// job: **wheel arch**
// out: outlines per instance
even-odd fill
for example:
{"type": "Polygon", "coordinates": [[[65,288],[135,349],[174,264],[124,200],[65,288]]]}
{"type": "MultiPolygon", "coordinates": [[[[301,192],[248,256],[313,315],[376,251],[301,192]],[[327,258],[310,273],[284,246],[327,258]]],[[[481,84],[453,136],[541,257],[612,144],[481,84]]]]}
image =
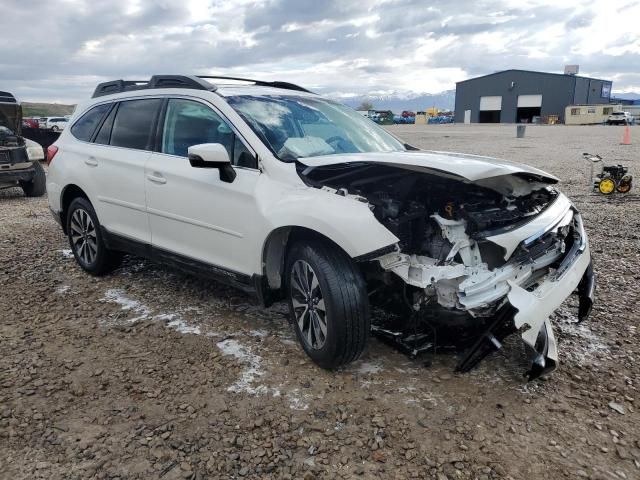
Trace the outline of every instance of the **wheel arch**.
{"type": "Polygon", "coordinates": [[[298,240],[304,239],[321,241],[328,244],[341,251],[350,258],[352,257],[337,243],[327,236],[315,230],[305,227],[293,225],[279,227],[270,232],[264,243],[262,254],[262,269],[265,287],[272,291],[279,291],[283,285],[283,275],[286,258],[286,254],[291,245],[298,240]]]}
{"type": "Polygon", "coordinates": [[[66,221],[68,209],[69,206],[74,199],[80,197],[87,199],[91,204],[91,202],[87,194],[78,185],[70,184],[65,186],[61,193],[61,200],[60,207],[61,205],[60,217],[64,233],[67,234],[67,228],[66,221]]]}

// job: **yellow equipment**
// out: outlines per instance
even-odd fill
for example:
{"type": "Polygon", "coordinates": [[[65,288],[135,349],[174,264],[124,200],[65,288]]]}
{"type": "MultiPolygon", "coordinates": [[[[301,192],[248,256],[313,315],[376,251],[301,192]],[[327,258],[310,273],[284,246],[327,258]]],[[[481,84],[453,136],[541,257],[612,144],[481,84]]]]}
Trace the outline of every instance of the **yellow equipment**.
{"type": "Polygon", "coordinates": [[[598,189],[602,194],[607,195],[608,195],[614,192],[616,187],[615,183],[613,179],[609,177],[606,177],[599,181],[598,185],[598,189]]]}

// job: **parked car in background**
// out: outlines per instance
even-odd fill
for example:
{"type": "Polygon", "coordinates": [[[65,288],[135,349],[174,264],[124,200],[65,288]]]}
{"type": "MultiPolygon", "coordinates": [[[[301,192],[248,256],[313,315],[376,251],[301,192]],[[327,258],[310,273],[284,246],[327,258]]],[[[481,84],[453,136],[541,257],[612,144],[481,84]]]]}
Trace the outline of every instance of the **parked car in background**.
{"type": "Polygon", "coordinates": [[[38,129],[39,127],[39,122],[37,118],[23,118],[22,123],[22,127],[27,128],[38,129]]]}
{"type": "Polygon", "coordinates": [[[357,359],[365,350],[371,331],[408,352],[433,348],[429,335],[468,339],[469,349],[457,367],[466,372],[501,345],[507,335],[519,336],[530,356],[529,380],[555,369],[558,357],[550,315],[574,292],[579,294],[578,319],[586,319],[591,309],[595,285],[588,242],[581,215],[569,199],[556,188],[559,179],[539,169],[507,161],[458,153],[422,151],[405,143],[350,108],[289,83],[210,77],[156,75],[146,83],[117,80],[100,84],[89,101],[77,107],[70,126],[48,150],[49,207],[65,233],[78,266],[93,275],[103,275],[117,266],[123,251],[143,256],[240,287],[268,306],[279,299],[288,301],[290,322],[304,351],[322,368],[335,368],[357,359]]]}
{"type": "Polygon", "coordinates": [[[396,115],[395,114],[393,118],[395,124],[414,124],[415,122],[415,116],[396,115]]]}
{"type": "Polygon", "coordinates": [[[632,117],[629,112],[623,111],[617,111],[612,113],[608,116],[607,123],[609,125],[622,125],[631,124],[632,120],[632,117]]]}
{"type": "Polygon", "coordinates": [[[42,117],[38,118],[38,128],[43,129],[47,129],[47,124],[48,118],[46,117],[42,117]]]}
{"type": "Polygon", "coordinates": [[[55,132],[59,132],[65,129],[68,124],[68,119],[64,117],[51,117],[47,119],[46,127],[47,129],[55,132]]]}

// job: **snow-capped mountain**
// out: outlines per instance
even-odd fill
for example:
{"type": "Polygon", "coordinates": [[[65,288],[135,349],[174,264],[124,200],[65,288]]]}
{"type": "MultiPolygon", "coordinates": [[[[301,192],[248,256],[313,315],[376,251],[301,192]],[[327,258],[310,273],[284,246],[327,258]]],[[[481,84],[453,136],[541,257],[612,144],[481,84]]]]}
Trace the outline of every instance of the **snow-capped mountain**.
{"type": "Polygon", "coordinates": [[[376,95],[367,95],[344,97],[333,96],[334,99],[352,107],[356,108],[364,102],[367,102],[373,105],[374,109],[381,110],[390,110],[397,114],[404,110],[419,111],[423,111],[434,106],[441,110],[453,110],[455,105],[455,90],[449,90],[435,94],[420,94],[414,93],[398,94],[376,95]]]}
{"type": "Polygon", "coordinates": [[[631,100],[640,100],[640,94],[633,92],[618,92],[620,93],[613,92],[611,96],[613,98],[631,100]]]}

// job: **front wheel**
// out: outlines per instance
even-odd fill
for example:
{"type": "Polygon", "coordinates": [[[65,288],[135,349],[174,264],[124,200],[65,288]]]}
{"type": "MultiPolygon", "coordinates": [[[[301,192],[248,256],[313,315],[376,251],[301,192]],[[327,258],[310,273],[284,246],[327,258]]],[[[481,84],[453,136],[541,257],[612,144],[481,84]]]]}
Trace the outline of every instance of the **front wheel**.
{"type": "Polygon", "coordinates": [[[337,248],[318,240],[296,242],[287,256],[285,277],[290,311],[290,318],[299,342],[309,357],[322,368],[333,369],[349,363],[359,358],[365,349],[369,335],[370,325],[369,304],[365,284],[361,274],[352,261],[345,253],[337,248]]]}
{"type": "Polygon", "coordinates": [[[86,198],[78,197],[72,201],[68,209],[67,220],[67,233],[71,249],[77,262],[84,270],[93,275],[99,276],[108,273],[119,264],[122,257],[120,253],[107,249],[103,239],[99,221],[92,205],[86,198]]]}

